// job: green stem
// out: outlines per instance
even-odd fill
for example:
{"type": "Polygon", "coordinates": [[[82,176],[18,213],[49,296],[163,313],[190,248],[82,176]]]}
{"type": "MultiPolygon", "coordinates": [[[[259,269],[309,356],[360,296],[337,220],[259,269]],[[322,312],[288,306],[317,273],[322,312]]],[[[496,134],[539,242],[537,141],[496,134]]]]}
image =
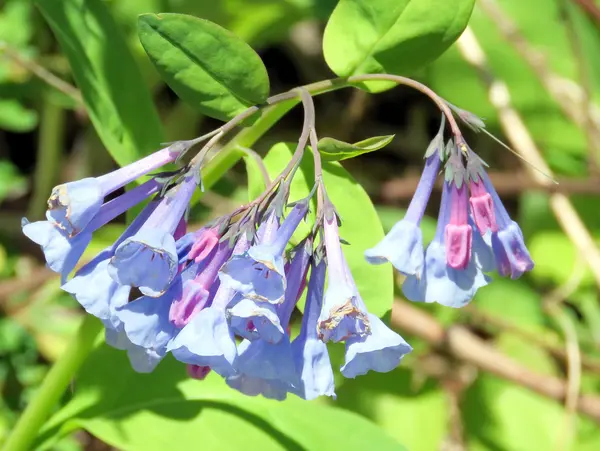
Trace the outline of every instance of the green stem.
{"type": "Polygon", "coordinates": [[[34,176],[34,191],[28,209],[28,216],[33,218],[42,217],[45,210],[48,194],[56,184],[61,159],[64,131],[65,113],[64,109],[54,103],[46,96],[43,101],[41,115],[40,130],[38,142],[36,169],[34,176]]]}
{"type": "Polygon", "coordinates": [[[74,375],[83,363],[93,348],[102,329],[102,322],[90,315],[86,315],[83,320],[75,337],[71,340],[70,344],[53,366],[44,379],[36,394],[19,419],[3,448],[3,451],[25,451],[30,450],[39,430],[59,401],[74,375]]]}

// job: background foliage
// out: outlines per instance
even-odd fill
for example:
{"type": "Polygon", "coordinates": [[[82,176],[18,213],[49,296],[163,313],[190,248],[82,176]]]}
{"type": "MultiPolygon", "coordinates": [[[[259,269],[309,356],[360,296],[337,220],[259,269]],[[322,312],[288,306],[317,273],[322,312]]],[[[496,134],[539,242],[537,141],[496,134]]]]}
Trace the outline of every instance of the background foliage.
{"type": "MultiPolygon", "coordinates": [[[[600,94],[600,2],[577,0],[415,0],[224,0],[209,2],[189,0],[0,0],[0,444],[51,365],[62,353],[83,316],[77,304],[59,288],[59,280],[42,266],[39,250],[20,235],[20,217],[41,218],[50,189],[59,182],[102,173],[156,150],[161,142],[196,137],[220,125],[220,121],[273,94],[322,79],[378,71],[414,76],[451,102],[484,117],[489,131],[510,140],[515,131],[487,86],[491,76],[506,83],[512,106],[561,184],[551,189],[566,193],[594,239],[600,236],[600,154],[598,101],[600,94]],[[214,69],[214,35],[241,56],[225,80],[214,69]],[[192,15],[217,23],[234,34],[224,37],[207,23],[187,40],[182,22],[204,23],[199,19],[138,14],[167,12],[192,15]],[[488,61],[474,66],[472,41],[458,38],[472,10],[469,26],[488,61]],[[248,45],[261,56],[268,75],[248,45]],[[218,99],[208,96],[220,88],[218,99]]],[[[522,227],[537,268],[518,281],[500,280],[481,290],[468,309],[457,311],[432,305],[408,307],[396,288],[396,302],[390,316],[391,284],[391,268],[365,265],[361,250],[377,241],[401,216],[412,195],[428,142],[438,130],[439,114],[428,98],[402,86],[371,97],[362,90],[343,90],[315,97],[319,135],[357,144],[346,152],[359,157],[324,164],[329,191],[344,220],[343,237],[351,243],[346,252],[371,311],[387,316],[416,350],[394,372],[336,381],[338,400],[306,403],[294,398],[281,403],[242,397],[211,376],[203,383],[187,378],[184,368],[169,358],[150,376],[132,372],[123,354],[99,343],[35,443],[39,449],[74,450],[95,449],[162,450],[173,444],[226,450],[252,446],[270,449],[511,450],[554,449],[591,450],[600,449],[599,413],[594,419],[577,413],[577,394],[600,392],[600,267],[590,269],[553,214],[550,190],[535,183],[519,161],[483,134],[468,135],[469,142],[488,163],[499,192],[522,227]],[[552,381],[564,390],[555,396],[541,390],[552,381]],[[511,378],[510,364],[523,371],[511,378]]],[[[200,198],[191,215],[197,224],[224,213],[261,190],[250,157],[239,163],[221,179],[220,174],[244,153],[233,145],[204,182],[213,188],[200,198]]],[[[297,139],[303,113],[295,108],[255,147],[273,174],[285,164],[291,141],[297,139]]],[[[252,147],[255,132],[294,105],[289,101],[269,117],[264,115],[233,144],[252,147]]],[[[124,221],[101,230],[87,256],[109,244],[122,231],[124,221]]],[[[293,185],[294,193],[307,193],[311,174],[303,171],[293,185]]],[[[330,139],[323,144],[329,160],[339,160],[340,146],[330,139]]],[[[424,224],[425,238],[433,236],[435,206],[424,224]]],[[[368,91],[384,91],[390,84],[368,83],[368,91]]],[[[341,362],[341,353],[333,349],[333,364],[341,362]]]]}

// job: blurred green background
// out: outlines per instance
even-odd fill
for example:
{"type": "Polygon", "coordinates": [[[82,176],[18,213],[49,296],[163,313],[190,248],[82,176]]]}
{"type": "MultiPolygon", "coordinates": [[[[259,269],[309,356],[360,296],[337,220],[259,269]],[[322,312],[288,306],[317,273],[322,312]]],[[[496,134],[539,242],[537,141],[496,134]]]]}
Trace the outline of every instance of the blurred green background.
{"type": "MultiPolygon", "coordinates": [[[[368,418],[410,450],[600,450],[600,393],[600,338],[599,267],[588,267],[589,258],[577,251],[552,211],[552,195],[566,193],[596,243],[600,233],[600,7],[598,0],[478,0],[469,27],[487,60],[479,69],[468,60],[477,53],[471,37],[452,46],[442,57],[413,76],[452,103],[485,118],[488,130],[519,148],[529,136],[561,184],[541,187],[521,161],[483,134],[467,133],[468,142],[485,160],[501,197],[521,226],[537,267],[519,281],[500,279],[480,291],[468,308],[458,311],[434,305],[408,307],[398,290],[398,309],[393,312],[393,324],[416,349],[396,371],[339,382],[337,406],[368,418]],[[508,107],[496,98],[498,83],[505,83],[511,98],[508,107]],[[592,397],[579,400],[580,392],[592,397]]],[[[72,80],[69,64],[33,1],[0,0],[0,445],[51,365],[66,347],[82,317],[82,310],[59,286],[58,278],[44,268],[40,250],[20,233],[20,218],[41,219],[51,187],[61,182],[103,173],[117,166],[99,141],[72,80]]],[[[261,55],[270,75],[272,94],[333,76],[322,57],[322,32],[336,0],[108,0],[104,2],[131,49],[159,111],[167,141],[196,137],[219,125],[182,102],[164,85],[138,42],[135,26],[138,13],[179,12],[203,17],[224,26],[248,42],[261,55]]],[[[320,135],[353,142],[375,135],[397,134],[395,140],[384,149],[343,163],[360,182],[377,205],[386,230],[401,218],[418,180],[424,150],[439,127],[439,113],[427,98],[407,88],[399,87],[376,96],[348,89],[315,98],[320,135]]],[[[239,164],[203,197],[192,218],[198,222],[221,214],[247,197],[245,165],[239,164]]],[[[255,148],[262,155],[274,142],[295,140],[302,120],[301,110],[294,109],[255,148]]],[[[111,449],[100,439],[80,430],[52,446],[60,451],[111,449]]],[[[124,227],[115,223],[101,231],[87,254],[88,258],[115,238],[124,227]]],[[[436,190],[424,225],[425,236],[432,236],[440,190],[436,190]]],[[[76,382],[64,400],[72,398],[76,382]]],[[[125,366],[118,374],[132,372],[125,366]]]]}

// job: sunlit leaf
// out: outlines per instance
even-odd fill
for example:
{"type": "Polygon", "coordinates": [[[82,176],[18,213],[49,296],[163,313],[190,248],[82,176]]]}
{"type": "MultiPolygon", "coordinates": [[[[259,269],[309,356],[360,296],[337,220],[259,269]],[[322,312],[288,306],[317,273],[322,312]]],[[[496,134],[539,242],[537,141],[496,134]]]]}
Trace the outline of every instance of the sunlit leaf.
{"type": "MultiPolygon", "coordinates": [[[[325,30],[323,46],[325,59],[330,68],[339,76],[346,76],[369,73],[408,74],[432,61],[447,49],[460,35],[466,26],[472,11],[475,0],[341,0],[333,12],[325,30]]],[[[382,87],[381,83],[376,84],[371,83],[366,85],[378,90],[382,87]]]]}
{"type": "Polygon", "coordinates": [[[125,352],[102,346],[88,359],[77,379],[75,396],[47,424],[37,442],[39,449],[51,449],[56,439],[69,432],[83,428],[110,445],[127,451],[164,451],[176,443],[177,447],[228,450],[247,448],[266,450],[306,450],[339,449],[360,451],[371,448],[384,451],[402,451],[404,448],[369,421],[353,413],[318,403],[311,403],[292,397],[282,402],[244,396],[229,387],[214,373],[202,382],[188,377],[183,364],[167,357],[152,374],[137,374],[130,369],[125,352]]]}
{"type": "Polygon", "coordinates": [[[266,70],[259,56],[243,41],[225,29],[209,21],[182,14],[165,13],[165,14],[144,14],[139,17],[138,32],[140,40],[149,56],[169,86],[183,99],[207,115],[221,119],[229,119],[250,106],[264,102],[269,94],[269,82],[266,70]]]}

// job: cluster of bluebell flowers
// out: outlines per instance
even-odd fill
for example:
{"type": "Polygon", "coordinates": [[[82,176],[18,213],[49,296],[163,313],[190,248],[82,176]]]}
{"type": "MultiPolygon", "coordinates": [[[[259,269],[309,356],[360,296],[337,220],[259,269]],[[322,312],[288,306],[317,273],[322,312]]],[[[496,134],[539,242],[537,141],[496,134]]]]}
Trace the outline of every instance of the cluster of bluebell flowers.
{"type": "Polygon", "coordinates": [[[326,343],[345,342],[346,352],[341,374],[350,378],[372,371],[386,372],[393,370],[412,348],[376,316],[370,314],[359,293],[343,253],[335,207],[328,201],[320,207],[318,219],[309,233],[297,239],[297,228],[306,217],[317,186],[307,198],[287,202],[294,165],[277,178],[258,199],[191,232],[186,219],[192,195],[199,185],[199,168],[190,164],[172,173],[152,173],[178,157],[172,146],[104,176],[56,186],[48,202],[47,220],[31,223],[23,219],[23,232],[42,247],[49,267],[61,275],[64,290],[71,294],[88,312],[104,322],[107,344],[127,352],[132,366],[138,372],[151,372],[168,353],[186,365],[192,378],[204,379],[211,371],[221,376],[229,386],[248,395],[284,400],[290,392],[306,400],[322,396],[335,397],[334,376],[326,343]],[[144,200],[145,206],[116,242],[72,273],[97,229],[144,200]],[[143,175],[148,181],[106,202],[105,197],[143,175]],[[300,329],[292,333],[291,320],[306,290],[300,329]]]}
{"type": "MultiPolygon", "coordinates": [[[[136,162],[105,175],[60,185],[51,192],[45,221],[23,221],[23,233],[41,246],[49,268],[61,275],[62,288],[105,325],[107,344],[127,352],[132,367],[139,372],[151,372],[168,353],[187,366],[189,375],[202,381],[211,371],[221,376],[229,386],[247,395],[283,400],[291,393],[305,399],[335,395],[334,376],[326,344],[344,342],[346,358],[339,372],[349,379],[371,371],[388,372],[395,368],[413,348],[367,309],[343,253],[339,231],[340,219],[323,183],[319,152],[314,152],[315,186],[307,198],[289,199],[290,185],[309,140],[313,149],[318,149],[312,100],[307,91],[299,89],[305,109],[305,123],[296,152],[283,172],[253,201],[192,231],[188,230],[188,213],[192,196],[201,183],[200,170],[208,151],[226,132],[258,108],[253,107],[214,132],[191,141],[178,142],[136,162]],[[78,265],[96,230],[142,202],[145,206],[119,238],[87,263],[78,265]],[[156,173],[159,168],[178,159],[196,143],[209,138],[207,145],[187,164],[172,172],[156,173]],[[307,216],[312,198],[316,196],[316,219],[310,231],[300,236],[298,227],[307,216]],[[115,197],[119,189],[143,176],[146,181],[115,197]],[[303,309],[300,331],[293,332],[292,318],[303,309]]],[[[467,146],[453,121],[454,137],[444,144],[444,122],[425,154],[425,168],[406,215],[379,244],[365,252],[366,261],[375,264],[389,262],[404,275],[403,292],[409,300],[461,307],[470,301],[478,289],[489,283],[491,270],[515,279],[534,267],[518,225],[511,220],[485,172],[485,163],[467,146]],[[445,173],[437,230],[433,240],[425,249],[420,225],[435,182],[441,172],[445,173]]],[[[458,116],[474,128],[484,126],[479,119],[453,107],[458,116]]]]}
{"type": "MultiPolygon", "coordinates": [[[[402,288],[407,299],[416,302],[438,303],[459,309],[471,301],[478,289],[490,283],[492,279],[486,274],[495,271],[501,276],[509,276],[514,279],[533,269],[534,264],[526,247],[520,227],[512,220],[493,186],[485,169],[486,165],[476,153],[468,147],[462,136],[452,138],[444,145],[444,119],[439,131],[425,153],[425,166],[416,190],[404,218],[395,225],[381,242],[365,252],[366,259],[373,264],[389,262],[405,277],[402,288]],[[434,185],[442,171],[444,181],[435,236],[425,249],[420,225],[434,185]]],[[[459,117],[475,130],[484,128],[483,122],[472,114],[450,105],[459,117]]]]}

